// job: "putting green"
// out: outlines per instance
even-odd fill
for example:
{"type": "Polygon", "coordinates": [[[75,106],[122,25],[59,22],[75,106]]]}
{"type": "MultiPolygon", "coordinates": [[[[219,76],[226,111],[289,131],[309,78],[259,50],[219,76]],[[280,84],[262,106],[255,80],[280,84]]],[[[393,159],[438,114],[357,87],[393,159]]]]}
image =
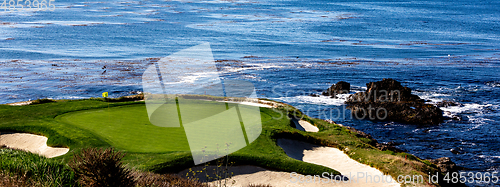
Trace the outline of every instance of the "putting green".
{"type": "MultiPolygon", "coordinates": [[[[56,117],[56,119],[87,130],[98,136],[113,146],[119,149],[131,152],[144,153],[156,153],[180,151],[190,151],[186,133],[183,127],[161,127],[150,124],[145,104],[135,104],[116,107],[80,111],[68,113],[56,117]]],[[[225,103],[210,101],[196,101],[191,100],[191,102],[179,101],[184,125],[224,112],[227,108],[231,108],[236,104],[230,104],[226,105],[225,103]]],[[[177,118],[173,118],[177,113],[176,106],[174,102],[165,105],[167,109],[159,110],[163,112],[170,112],[166,116],[170,117],[172,123],[179,123],[177,118]]],[[[254,115],[256,119],[260,119],[259,112],[248,113],[254,115]]],[[[217,121],[225,121],[222,118],[217,121]]],[[[245,110],[243,106],[240,110],[245,110]]]]}

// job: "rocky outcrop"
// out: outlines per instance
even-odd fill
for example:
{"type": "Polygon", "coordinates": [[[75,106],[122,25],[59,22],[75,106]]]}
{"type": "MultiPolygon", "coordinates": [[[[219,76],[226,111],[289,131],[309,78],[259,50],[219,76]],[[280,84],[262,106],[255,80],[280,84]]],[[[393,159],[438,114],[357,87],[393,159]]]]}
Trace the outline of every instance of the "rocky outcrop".
{"type": "Polygon", "coordinates": [[[349,83],[342,81],[337,82],[339,83],[334,84],[324,92],[321,94],[327,96],[331,96],[332,98],[336,98],[336,95],[339,94],[346,94],[350,92],[350,83],[349,83]]]}
{"type": "Polygon", "coordinates": [[[453,162],[452,162],[450,158],[446,157],[443,157],[441,158],[430,160],[429,161],[437,166],[441,173],[445,173],[458,172],[458,171],[460,168],[453,162]]]}
{"type": "Polygon", "coordinates": [[[435,106],[430,104],[426,104],[424,100],[421,99],[416,95],[411,94],[411,89],[401,85],[401,83],[393,79],[384,79],[381,81],[367,83],[367,92],[359,92],[350,96],[346,102],[354,117],[358,119],[364,119],[384,121],[395,121],[412,124],[440,124],[444,119],[442,110],[435,106]]]}
{"type": "Polygon", "coordinates": [[[423,101],[416,95],[411,94],[411,89],[407,87],[402,86],[401,83],[393,79],[384,79],[381,81],[375,82],[371,82],[366,84],[367,88],[367,92],[359,92],[355,94],[350,96],[347,102],[349,103],[362,102],[408,102],[423,101]]]}
{"type": "Polygon", "coordinates": [[[457,182],[447,181],[447,180],[452,178],[452,175],[454,175],[458,176],[460,170],[464,170],[465,168],[456,165],[450,158],[446,157],[441,158],[429,160],[432,164],[436,165],[438,170],[441,173],[437,176],[439,177],[438,182],[439,186],[446,187],[466,187],[467,185],[462,181],[458,180],[457,182]]]}

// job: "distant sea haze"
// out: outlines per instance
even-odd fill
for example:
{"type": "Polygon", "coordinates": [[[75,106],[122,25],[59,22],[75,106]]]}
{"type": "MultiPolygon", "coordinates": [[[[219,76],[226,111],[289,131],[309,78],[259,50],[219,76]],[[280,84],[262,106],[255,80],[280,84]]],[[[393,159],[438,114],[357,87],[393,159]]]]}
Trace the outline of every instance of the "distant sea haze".
{"type": "Polygon", "coordinates": [[[500,64],[500,1],[459,1],[330,1],[318,0],[296,1],[245,0],[225,1],[157,1],[105,2],[61,1],[55,0],[56,10],[32,12],[25,11],[7,12],[0,8],[0,103],[9,103],[39,98],[70,99],[100,97],[102,92],[108,92],[111,98],[142,92],[141,76],[147,66],[167,55],[209,41],[221,78],[249,80],[255,84],[258,97],[275,99],[294,105],[314,117],[327,118],[368,133],[381,142],[393,141],[402,149],[423,158],[449,157],[468,171],[500,171],[500,138],[498,130],[500,95],[500,76],[497,71],[500,64]],[[414,94],[434,102],[449,100],[460,102],[462,106],[443,108],[446,116],[459,116],[461,120],[448,120],[438,126],[419,126],[396,123],[363,121],[336,116],[337,110],[343,111],[346,95],[337,99],[306,96],[311,93],[319,93],[338,81],[350,82],[354,93],[366,89],[366,83],[382,80],[382,78],[392,78],[411,88],[414,94]]]}

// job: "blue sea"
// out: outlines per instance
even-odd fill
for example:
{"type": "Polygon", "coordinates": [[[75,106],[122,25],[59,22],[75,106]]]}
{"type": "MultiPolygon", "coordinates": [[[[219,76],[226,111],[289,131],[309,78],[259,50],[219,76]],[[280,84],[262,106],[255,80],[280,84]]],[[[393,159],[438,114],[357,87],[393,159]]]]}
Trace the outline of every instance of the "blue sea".
{"type": "MultiPolygon", "coordinates": [[[[258,97],[274,99],[288,103],[300,109],[310,116],[333,120],[338,123],[366,132],[381,142],[396,142],[397,147],[425,159],[449,157],[467,172],[500,172],[500,132],[498,128],[500,117],[500,1],[488,0],[385,1],[369,0],[364,1],[308,0],[201,0],[94,1],[54,0],[55,10],[36,11],[0,9],[0,103],[9,103],[39,98],[72,99],[98,97],[107,90],[112,98],[142,92],[141,76],[147,66],[162,58],[179,51],[209,41],[222,78],[248,80],[255,84],[258,97]],[[384,79],[393,78],[412,89],[413,93],[433,103],[449,99],[463,105],[443,108],[446,116],[458,116],[462,120],[448,120],[437,126],[423,126],[353,119],[343,103],[347,94],[337,99],[307,96],[319,93],[338,81],[351,82],[353,93],[366,90],[366,83],[384,79]]],[[[485,186],[489,184],[469,184],[485,186]]]]}

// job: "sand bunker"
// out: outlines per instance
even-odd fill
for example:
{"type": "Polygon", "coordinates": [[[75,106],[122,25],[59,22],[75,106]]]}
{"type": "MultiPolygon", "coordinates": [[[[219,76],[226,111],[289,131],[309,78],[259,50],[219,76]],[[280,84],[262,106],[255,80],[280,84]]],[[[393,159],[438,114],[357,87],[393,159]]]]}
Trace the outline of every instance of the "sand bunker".
{"type": "MultiPolygon", "coordinates": [[[[347,186],[341,182],[337,183],[336,182],[324,183],[319,182],[313,183],[299,182],[299,178],[305,181],[306,176],[289,172],[275,171],[268,170],[260,167],[254,166],[244,165],[246,166],[233,166],[228,169],[228,173],[233,173],[232,177],[229,179],[227,181],[227,186],[240,187],[246,187],[250,184],[268,184],[274,187],[280,187],[284,186],[289,187],[316,187],[339,186],[347,186]]],[[[194,171],[208,171],[209,176],[214,177],[215,166],[210,166],[205,169],[201,166],[191,168],[194,171]]],[[[206,181],[204,176],[205,172],[197,174],[194,178],[200,179],[202,181],[206,181]]],[[[190,170],[185,170],[178,173],[179,175],[193,177],[193,175],[192,174],[186,175],[190,170]]],[[[208,182],[211,184],[217,185],[219,181],[208,182]]],[[[221,180],[223,185],[226,180],[221,180]]]]}
{"type": "Polygon", "coordinates": [[[55,148],[47,146],[47,142],[48,138],[43,136],[25,133],[0,133],[0,146],[4,145],[9,148],[19,149],[41,155],[46,157],[51,158],[59,156],[66,154],[69,150],[68,148],[55,148]]]}
{"type": "Polygon", "coordinates": [[[307,121],[303,120],[300,120],[292,119],[293,123],[294,122],[297,129],[302,131],[311,132],[318,132],[319,130],[318,128],[307,121]]]}
{"type": "Polygon", "coordinates": [[[32,101],[22,101],[24,102],[19,102],[6,104],[6,105],[15,106],[21,106],[28,105],[32,103],[32,101]]]}
{"type": "Polygon", "coordinates": [[[385,175],[377,169],[364,164],[362,164],[352,159],[342,151],[336,148],[315,145],[299,141],[288,139],[278,139],[277,143],[286,153],[290,157],[299,160],[331,168],[337,170],[350,179],[350,183],[344,185],[351,186],[400,186],[391,176],[385,175]]]}
{"type": "MultiPolygon", "coordinates": [[[[278,171],[273,171],[254,166],[234,166],[229,168],[229,173],[233,172],[232,178],[228,180],[228,186],[245,187],[251,184],[268,184],[275,187],[287,186],[288,187],[324,187],[331,186],[354,187],[376,187],[383,186],[392,187],[401,186],[391,176],[385,175],[380,171],[367,165],[362,164],[352,159],[342,151],[338,149],[330,147],[319,146],[299,141],[287,139],[278,139],[278,145],[283,148],[287,155],[295,159],[328,167],[337,170],[351,180],[334,180],[342,177],[321,178],[319,177],[301,175],[294,173],[278,171]]],[[[208,166],[205,171],[213,177],[215,166],[208,166]]],[[[197,178],[203,181],[207,180],[204,178],[205,172],[196,176],[190,175],[188,176],[197,178]]],[[[203,171],[202,166],[198,166],[191,169],[194,171],[203,171]]],[[[185,177],[189,170],[184,170],[178,174],[185,177]]],[[[220,181],[215,181],[210,184],[216,184],[220,181]]]]}

